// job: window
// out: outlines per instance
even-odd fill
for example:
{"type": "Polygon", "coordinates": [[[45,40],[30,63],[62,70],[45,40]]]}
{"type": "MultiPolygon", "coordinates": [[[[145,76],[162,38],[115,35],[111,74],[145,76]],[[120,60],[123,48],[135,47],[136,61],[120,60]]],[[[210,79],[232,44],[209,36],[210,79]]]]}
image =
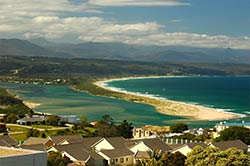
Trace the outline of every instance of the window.
{"type": "Polygon", "coordinates": [[[118,159],[115,159],[116,162],[118,162],[118,159]]]}
{"type": "Polygon", "coordinates": [[[123,163],[124,162],[124,158],[120,158],[120,162],[123,163]]]}
{"type": "Polygon", "coordinates": [[[126,160],[127,161],[130,159],[127,157],[126,160]]]}

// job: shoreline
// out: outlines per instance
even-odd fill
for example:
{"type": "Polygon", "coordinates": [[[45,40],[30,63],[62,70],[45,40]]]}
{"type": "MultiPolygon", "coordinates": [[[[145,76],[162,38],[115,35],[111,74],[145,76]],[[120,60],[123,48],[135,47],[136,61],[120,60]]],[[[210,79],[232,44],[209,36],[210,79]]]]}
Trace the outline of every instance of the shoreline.
{"type": "Polygon", "coordinates": [[[96,86],[109,91],[124,94],[124,96],[120,98],[129,101],[140,103],[151,105],[155,107],[156,111],[162,114],[168,115],[185,117],[189,119],[190,120],[201,121],[206,120],[210,121],[219,120],[226,120],[230,119],[241,118],[245,115],[229,112],[224,111],[221,109],[216,109],[203,106],[199,105],[196,105],[183,102],[175,101],[163,98],[158,97],[148,94],[142,94],[134,92],[130,92],[122,90],[118,88],[113,87],[109,87],[106,85],[108,82],[132,79],[136,79],[159,78],[164,78],[183,77],[187,77],[185,76],[150,76],[146,77],[126,77],[122,78],[104,79],[92,83],[96,86]]]}
{"type": "Polygon", "coordinates": [[[31,109],[33,109],[41,105],[40,103],[29,102],[27,101],[23,101],[24,104],[31,109]]]}

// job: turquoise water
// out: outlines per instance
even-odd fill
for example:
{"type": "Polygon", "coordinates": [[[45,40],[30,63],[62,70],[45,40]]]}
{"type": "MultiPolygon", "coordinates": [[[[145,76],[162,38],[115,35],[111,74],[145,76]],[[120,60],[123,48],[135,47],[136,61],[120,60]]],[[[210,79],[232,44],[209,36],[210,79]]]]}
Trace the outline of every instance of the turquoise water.
{"type": "Polygon", "coordinates": [[[109,86],[114,87],[122,90],[140,93],[153,95],[157,97],[166,98],[172,100],[201,105],[226,111],[243,114],[249,117],[250,113],[250,77],[176,77],[174,78],[156,78],[138,79],[134,79],[119,81],[113,81],[106,84],[109,86]]]}
{"type": "MultiPolygon", "coordinates": [[[[51,113],[61,115],[86,115],[90,121],[95,121],[100,119],[103,114],[108,114],[118,121],[124,120],[125,119],[137,126],[149,124],[154,125],[168,125],[178,121],[183,121],[194,127],[212,127],[217,121],[208,121],[194,122],[183,118],[164,115],[156,112],[155,108],[148,105],[124,101],[117,99],[95,96],[82,92],[75,91],[68,87],[64,86],[37,85],[0,84],[0,87],[8,88],[12,93],[16,94],[25,101],[40,103],[41,105],[35,109],[35,111],[51,113]]],[[[160,97],[167,98],[173,100],[197,104],[225,110],[246,115],[246,117],[232,120],[229,121],[242,121],[240,120],[250,121],[249,115],[250,109],[250,99],[249,95],[250,77],[179,77],[177,78],[171,78],[137,79],[118,81],[109,82],[108,85],[129,91],[150,94],[160,97]]]]}
{"type": "Polygon", "coordinates": [[[127,120],[137,126],[142,125],[150,124],[155,125],[169,125],[169,120],[178,119],[183,119],[178,117],[163,115],[155,111],[155,108],[151,106],[143,104],[124,101],[117,99],[95,96],[90,95],[84,92],[75,91],[68,87],[64,86],[37,85],[12,84],[0,84],[0,87],[3,87],[9,89],[11,93],[16,94],[25,101],[33,102],[42,104],[33,110],[41,112],[51,113],[61,115],[86,115],[89,121],[95,121],[101,119],[102,115],[108,114],[116,120],[118,121],[127,120]]]}

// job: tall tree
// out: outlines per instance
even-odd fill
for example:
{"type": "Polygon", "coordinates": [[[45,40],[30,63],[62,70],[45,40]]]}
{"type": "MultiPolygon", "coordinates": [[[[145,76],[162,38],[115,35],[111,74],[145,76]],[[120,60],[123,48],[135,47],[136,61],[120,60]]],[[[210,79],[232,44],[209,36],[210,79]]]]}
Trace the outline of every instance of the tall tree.
{"type": "Polygon", "coordinates": [[[51,115],[47,118],[46,123],[48,125],[59,126],[61,121],[61,118],[59,116],[55,115],[51,115]]]}
{"type": "Polygon", "coordinates": [[[102,116],[101,122],[102,121],[108,124],[112,125],[113,123],[113,118],[109,115],[105,114],[107,115],[102,116]]]}
{"type": "Polygon", "coordinates": [[[218,141],[222,141],[235,140],[239,139],[248,145],[250,145],[250,129],[246,128],[247,127],[237,126],[232,126],[220,132],[220,136],[215,140],[218,141]]]}
{"type": "Polygon", "coordinates": [[[133,136],[132,130],[133,128],[132,123],[128,123],[125,119],[121,124],[117,126],[118,132],[119,130],[119,135],[124,137],[125,138],[132,138],[133,136]]]}
{"type": "Polygon", "coordinates": [[[186,124],[182,123],[176,123],[170,126],[170,131],[174,133],[181,133],[186,130],[188,130],[188,126],[186,124]]]}

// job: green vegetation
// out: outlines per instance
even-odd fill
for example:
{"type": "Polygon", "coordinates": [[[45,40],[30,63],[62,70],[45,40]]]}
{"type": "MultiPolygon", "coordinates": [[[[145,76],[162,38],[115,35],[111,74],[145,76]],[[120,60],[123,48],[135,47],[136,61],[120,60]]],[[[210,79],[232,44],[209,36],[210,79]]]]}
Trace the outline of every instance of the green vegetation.
{"type": "Polygon", "coordinates": [[[136,166],[184,166],[185,161],[186,157],[187,156],[185,156],[179,152],[173,153],[169,153],[165,154],[163,153],[159,150],[155,150],[153,151],[148,151],[149,159],[144,159],[137,162],[136,166]]]}
{"type": "Polygon", "coordinates": [[[60,152],[49,152],[48,155],[47,166],[66,166],[69,162],[70,164],[70,160],[66,158],[63,158],[60,152]]]}
{"type": "Polygon", "coordinates": [[[186,124],[182,123],[176,123],[170,126],[170,131],[173,133],[181,133],[186,130],[188,130],[188,126],[186,124]]]}
{"type": "MultiPolygon", "coordinates": [[[[92,83],[96,81],[105,78],[111,78],[133,76],[167,75],[250,75],[249,65],[245,64],[223,64],[189,63],[185,63],[149,62],[122,61],[114,60],[83,59],[62,59],[58,58],[36,57],[8,56],[0,56],[0,81],[6,82],[19,83],[48,84],[52,84],[69,85],[76,89],[88,92],[94,95],[99,95],[118,98],[126,100],[126,96],[120,93],[113,92],[100,88],[92,83]]],[[[141,98],[130,98],[129,101],[141,101],[141,98]]]]}
{"type": "Polygon", "coordinates": [[[239,139],[248,145],[250,144],[250,129],[246,128],[247,127],[236,126],[232,126],[220,132],[220,136],[215,140],[218,141],[224,141],[235,140],[239,139]]]}
{"type": "Polygon", "coordinates": [[[132,129],[133,129],[132,123],[129,123],[125,120],[121,123],[117,125],[118,124],[114,124],[113,118],[108,115],[104,115],[101,120],[97,122],[97,124],[93,127],[96,127],[97,131],[96,135],[102,137],[117,137],[121,136],[125,138],[131,138],[133,137],[132,133],[132,129]]]}
{"type": "Polygon", "coordinates": [[[64,83],[64,80],[74,85],[80,83],[85,80],[89,80],[89,75],[92,78],[133,76],[161,75],[165,75],[169,74],[176,75],[188,75],[192,74],[209,75],[250,75],[249,65],[245,64],[216,64],[194,63],[171,63],[163,62],[165,63],[155,62],[152,63],[148,62],[138,62],[110,60],[84,59],[63,59],[57,58],[35,57],[5,56],[0,56],[0,73],[2,81],[11,81],[15,82],[17,80],[26,82],[26,81],[30,82],[43,83],[48,81],[55,84],[60,84],[64,83]]]}
{"type": "Polygon", "coordinates": [[[0,88],[0,113],[7,114],[7,117],[3,120],[6,122],[16,123],[15,122],[16,115],[24,116],[24,114],[27,114],[32,113],[32,110],[29,108],[24,104],[23,104],[22,100],[21,100],[14,96],[8,93],[6,89],[0,88]]]}
{"type": "Polygon", "coordinates": [[[231,148],[224,151],[220,151],[218,148],[210,147],[205,148],[205,149],[199,146],[196,146],[187,156],[187,158],[185,164],[189,166],[236,166],[249,166],[250,164],[250,155],[244,154],[245,153],[241,150],[238,150],[234,148],[231,148]]]}
{"type": "Polygon", "coordinates": [[[19,141],[23,142],[28,139],[27,135],[24,131],[24,133],[16,133],[12,134],[11,132],[10,136],[15,139],[15,140],[19,142],[19,141]]]}

